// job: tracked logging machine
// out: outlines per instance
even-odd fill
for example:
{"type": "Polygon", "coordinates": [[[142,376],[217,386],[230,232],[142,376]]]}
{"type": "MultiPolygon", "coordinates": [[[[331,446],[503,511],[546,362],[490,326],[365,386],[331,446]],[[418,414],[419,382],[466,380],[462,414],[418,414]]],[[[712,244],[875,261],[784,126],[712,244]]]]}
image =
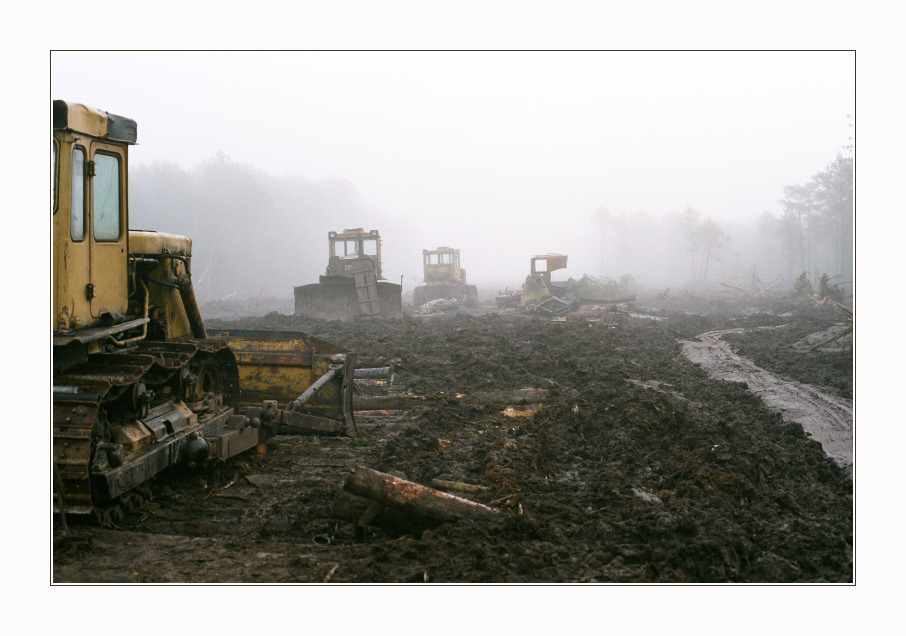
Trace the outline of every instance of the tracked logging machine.
{"type": "Polygon", "coordinates": [[[278,433],[297,432],[356,435],[352,398],[355,353],[300,332],[206,331],[191,282],[191,238],[152,231],[128,230],[127,149],[138,140],[136,121],[73,103],[53,101],[52,436],[53,510],[63,516],[78,515],[113,523],[149,493],[152,480],[171,466],[226,459],[253,448],[263,452],[265,440],[278,433]]]}
{"type": "Polygon", "coordinates": [[[378,231],[357,228],[328,233],[329,257],[326,273],[319,278],[319,283],[294,287],[295,313],[316,318],[346,320],[361,318],[382,318],[400,316],[402,312],[401,285],[388,282],[383,278],[381,266],[381,239],[378,231]]]}
{"type": "Polygon", "coordinates": [[[475,305],[477,301],[477,287],[466,283],[466,270],[460,267],[460,250],[448,247],[439,247],[434,250],[423,250],[423,264],[425,285],[417,287],[413,290],[413,304],[418,307],[430,301],[440,299],[456,299],[466,305],[475,305]]]}
{"type": "Polygon", "coordinates": [[[551,273],[567,266],[567,255],[559,254],[544,254],[531,257],[531,273],[526,277],[520,297],[521,306],[523,310],[530,313],[559,314],[570,310],[577,302],[572,293],[572,282],[559,283],[552,280],[551,273]]]}

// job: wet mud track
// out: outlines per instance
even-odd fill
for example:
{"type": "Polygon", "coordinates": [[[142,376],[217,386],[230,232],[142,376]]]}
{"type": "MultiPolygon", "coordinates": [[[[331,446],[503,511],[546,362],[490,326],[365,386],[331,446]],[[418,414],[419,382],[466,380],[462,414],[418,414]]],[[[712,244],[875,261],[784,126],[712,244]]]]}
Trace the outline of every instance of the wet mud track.
{"type": "Polygon", "coordinates": [[[783,383],[811,384],[845,402],[852,399],[852,350],[796,350],[796,341],[839,323],[840,313],[802,301],[757,306],[686,299],[616,311],[584,311],[559,322],[512,314],[455,315],[348,324],[275,314],[242,320],[242,328],[301,330],[356,351],[362,367],[394,365],[396,393],[436,396],[432,406],[414,410],[358,413],[358,439],[284,435],[271,441],[265,454],[252,453],[200,471],[181,471],[160,482],[156,495],[117,529],[53,525],[53,582],[297,582],[301,583],[522,582],[853,582],[853,476],[800,424],[769,406],[749,380],[720,380],[684,355],[683,344],[709,332],[733,329],[720,340],[783,383]],[[427,529],[369,526],[358,537],[350,523],[332,518],[333,498],[352,465],[361,465],[427,485],[435,478],[484,486],[466,497],[481,503],[505,502],[503,524],[489,524],[465,518],[427,529]],[[531,409],[506,409],[506,404],[468,397],[526,388],[547,392],[531,409]]]}
{"type": "Polygon", "coordinates": [[[695,341],[682,341],[683,352],[691,361],[701,365],[712,377],[722,380],[745,383],[751,391],[760,397],[769,408],[778,412],[787,420],[801,424],[808,435],[820,442],[825,452],[842,466],[851,472],[853,460],[853,401],[833,395],[814,386],[793,381],[784,380],[734,353],[728,343],[721,338],[728,333],[743,333],[745,329],[738,329],[718,330],[699,335],[695,341]]]}

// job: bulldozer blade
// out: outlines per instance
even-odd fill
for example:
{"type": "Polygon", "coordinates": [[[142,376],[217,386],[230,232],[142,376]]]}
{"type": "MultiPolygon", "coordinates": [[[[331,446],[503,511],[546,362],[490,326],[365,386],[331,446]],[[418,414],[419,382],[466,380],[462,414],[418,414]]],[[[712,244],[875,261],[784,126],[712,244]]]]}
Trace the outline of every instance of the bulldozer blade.
{"type": "Polygon", "coordinates": [[[342,282],[335,283],[313,284],[294,287],[295,299],[295,314],[304,315],[314,318],[332,320],[351,320],[359,315],[358,303],[355,291],[354,280],[344,278],[342,282]]]}
{"type": "Polygon", "coordinates": [[[352,406],[353,384],[356,355],[343,348],[303,332],[236,330],[209,331],[209,337],[227,341],[235,356],[238,368],[240,392],[237,401],[240,406],[260,405],[263,401],[274,400],[282,408],[286,408],[333,367],[341,366],[343,371],[337,373],[303,404],[305,412],[311,415],[345,421],[348,428],[354,427],[352,406]]]}
{"type": "Polygon", "coordinates": [[[431,283],[433,284],[419,286],[413,289],[413,304],[417,307],[421,306],[433,300],[444,299],[456,299],[464,303],[473,303],[477,302],[477,286],[473,285],[465,285],[461,283],[431,283]]]}
{"type": "Polygon", "coordinates": [[[366,298],[362,297],[362,289],[357,290],[355,278],[337,277],[322,277],[322,283],[294,287],[295,301],[295,313],[319,319],[334,320],[351,320],[364,317],[399,317],[402,313],[401,285],[378,280],[369,291],[375,291],[377,297],[370,296],[366,298]]]}
{"type": "Polygon", "coordinates": [[[377,287],[381,310],[382,317],[401,317],[402,313],[402,285],[382,281],[377,283],[377,287]]]}

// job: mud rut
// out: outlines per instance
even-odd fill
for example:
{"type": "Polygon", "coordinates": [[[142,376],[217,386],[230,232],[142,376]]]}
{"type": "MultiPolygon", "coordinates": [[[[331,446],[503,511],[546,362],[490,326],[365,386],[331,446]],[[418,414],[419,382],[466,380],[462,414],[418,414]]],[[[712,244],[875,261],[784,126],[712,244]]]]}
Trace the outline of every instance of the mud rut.
{"type": "Polygon", "coordinates": [[[751,391],[763,399],[767,407],[781,413],[784,419],[801,424],[806,432],[820,443],[827,454],[845,468],[851,472],[853,460],[853,401],[834,396],[817,387],[793,381],[786,381],[735,354],[728,343],[721,339],[725,334],[746,332],[741,328],[727,330],[718,330],[699,335],[696,341],[682,341],[683,353],[693,362],[702,366],[713,377],[723,380],[746,383],[751,391]]]}
{"type": "MultiPolygon", "coordinates": [[[[839,323],[840,313],[801,301],[673,300],[658,299],[627,311],[587,310],[558,323],[509,313],[420,317],[352,324],[276,314],[241,320],[242,328],[303,330],[358,352],[361,366],[395,366],[394,386],[362,385],[361,391],[443,395],[440,405],[418,410],[358,413],[359,439],[283,435],[270,442],[266,455],[250,454],[199,472],[179,471],[160,483],[155,497],[119,528],[53,527],[53,582],[591,582],[853,582],[853,480],[841,450],[770,405],[769,398],[783,387],[817,386],[837,428],[852,429],[852,349],[796,349],[797,341],[839,323]],[[435,478],[481,484],[487,490],[467,496],[484,504],[508,498],[505,522],[497,526],[462,520],[423,530],[370,527],[358,538],[349,523],[331,518],[335,492],[353,463],[400,474],[425,485],[435,478]],[[702,348],[707,340],[718,343],[722,358],[736,370],[748,368],[723,348],[729,347],[776,378],[766,393],[749,373],[732,380],[717,379],[683,353],[702,348]],[[548,390],[532,416],[509,417],[501,404],[469,402],[468,394],[529,387],[548,390]]],[[[211,321],[212,326],[237,328],[236,321],[211,321]]]]}

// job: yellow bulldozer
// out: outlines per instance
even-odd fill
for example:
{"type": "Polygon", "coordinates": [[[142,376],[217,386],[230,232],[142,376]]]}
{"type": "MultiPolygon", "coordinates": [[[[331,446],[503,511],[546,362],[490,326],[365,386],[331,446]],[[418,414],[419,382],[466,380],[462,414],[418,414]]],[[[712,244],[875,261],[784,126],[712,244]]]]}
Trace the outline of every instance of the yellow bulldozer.
{"type": "Polygon", "coordinates": [[[302,332],[209,331],[205,328],[192,285],[192,241],[188,237],[152,231],[128,230],[128,148],[137,142],[136,121],[59,99],[52,103],[53,174],[52,197],[52,434],[53,510],[62,516],[78,515],[113,524],[148,494],[152,480],[172,466],[224,460],[254,448],[263,453],[270,436],[286,432],[356,435],[352,396],[356,354],[302,332]]]}
{"type": "Polygon", "coordinates": [[[460,250],[448,247],[439,247],[434,250],[423,250],[424,285],[417,287],[413,290],[413,305],[420,306],[433,300],[444,299],[455,299],[467,306],[474,306],[477,302],[477,286],[466,284],[466,270],[460,266],[460,250]]]}
{"type": "Polygon", "coordinates": [[[360,227],[339,232],[332,231],[328,233],[329,251],[328,265],[325,274],[320,276],[318,283],[294,287],[295,314],[331,320],[347,320],[359,318],[381,318],[402,316],[402,285],[387,282],[383,277],[381,266],[381,238],[378,230],[366,231],[360,227]]]}
{"type": "Polygon", "coordinates": [[[531,257],[531,273],[526,277],[521,293],[520,300],[522,309],[527,313],[539,313],[553,315],[564,313],[573,308],[578,302],[572,294],[572,284],[568,282],[560,283],[552,281],[551,273],[567,266],[567,255],[561,254],[544,254],[531,257]]]}

